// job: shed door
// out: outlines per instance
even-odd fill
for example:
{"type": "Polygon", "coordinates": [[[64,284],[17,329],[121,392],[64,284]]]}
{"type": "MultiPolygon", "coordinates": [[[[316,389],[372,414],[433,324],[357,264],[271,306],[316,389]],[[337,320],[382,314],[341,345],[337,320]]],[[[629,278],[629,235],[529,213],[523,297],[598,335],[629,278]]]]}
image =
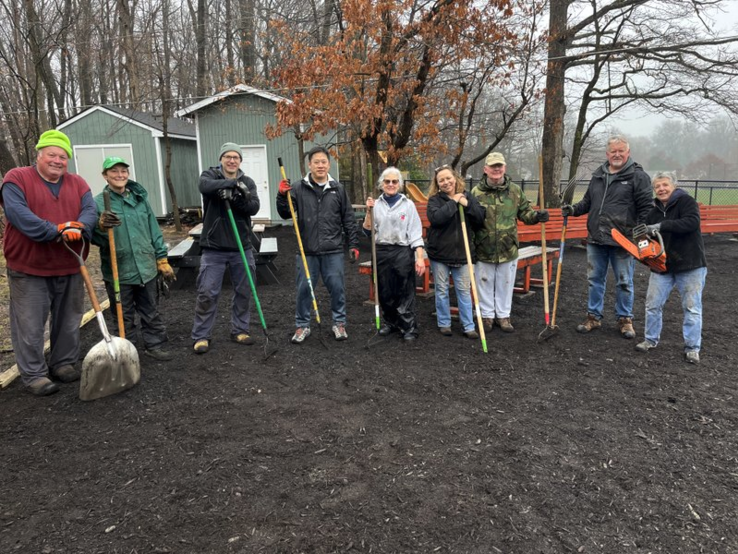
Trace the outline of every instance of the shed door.
{"type": "Polygon", "coordinates": [[[123,158],[130,165],[129,170],[129,176],[131,180],[135,180],[135,169],[131,145],[121,144],[117,145],[95,145],[75,146],[74,150],[75,166],[77,174],[83,177],[90,187],[93,195],[94,196],[101,193],[106,183],[102,175],[102,165],[106,157],[113,156],[117,156],[123,158]]]}
{"type": "Polygon", "coordinates": [[[266,145],[260,145],[256,146],[242,146],[242,156],[243,160],[240,168],[246,175],[252,178],[255,182],[260,203],[260,211],[251,219],[266,220],[271,220],[271,197],[269,189],[269,185],[267,163],[267,154],[266,145]]]}

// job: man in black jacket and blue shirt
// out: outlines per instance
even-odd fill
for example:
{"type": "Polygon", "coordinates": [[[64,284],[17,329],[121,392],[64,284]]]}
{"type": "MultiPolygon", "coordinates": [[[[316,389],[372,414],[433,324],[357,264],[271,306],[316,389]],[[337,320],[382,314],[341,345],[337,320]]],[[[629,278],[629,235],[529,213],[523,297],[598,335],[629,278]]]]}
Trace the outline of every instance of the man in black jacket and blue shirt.
{"type": "MultiPolygon", "coordinates": [[[[285,180],[280,183],[276,204],[279,215],[285,219],[291,218],[287,195],[291,195],[293,207],[296,213],[302,243],[313,285],[321,277],[330,294],[334,338],[339,341],[347,339],[346,324],[346,306],[344,276],[344,232],[347,238],[352,263],[358,258],[358,227],[350,200],[344,187],[329,176],[330,160],[329,152],[324,147],[316,146],[307,154],[309,174],[293,187],[285,180]]],[[[297,284],[296,315],[296,331],[292,339],[293,344],[301,344],[310,334],[311,308],[312,299],[300,254],[296,257],[297,284]]]]}
{"type": "Polygon", "coordinates": [[[249,237],[251,230],[251,217],[257,213],[260,207],[255,182],[241,171],[242,156],[240,147],[233,143],[226,143],[221,146],[218,165],[205,170],[200,176],[199,189],[202,195],[204,212],[200,245],[202,249],[199,274],[197,280],[197,296],[195,318],[191,336],[194,342],[194,351],[201,355],[209,350],[212,330],[216,317],[218,300],[226,267],[230,269],[230,278],[234,291],[231,321],[231,339],[240,344],[253,344],[249,332],[251,289],[227,210],[226,201],[229,202],[252,275],[255,280],[255,261],[249,237]]]}
{"type": "Polygon", "coordinates": [[[626,251],[618,245],[611,235],[612,228],[617,228],[629,237],[633,227],[644,222],[652,204],[652,194],[649,176],[640,165],[630,158],[629,144],[623,136],[612,136],[608,141],[606,155],[608,160],[593,173],[586,193],[582,200],[573,206],[562,205],[562,216],[577,216],[588,214],[587,226],[588,230],[587,250],[589,294],[586,320],[576,328],[579,333],[587,333],[601,327],[608,266],[611,266],[616,280],[616,294],[615,311],[621,336],[627,339],[635,338],[635,332],[632,324],[634,295],[633,278],[635,259],[626,251]]]}

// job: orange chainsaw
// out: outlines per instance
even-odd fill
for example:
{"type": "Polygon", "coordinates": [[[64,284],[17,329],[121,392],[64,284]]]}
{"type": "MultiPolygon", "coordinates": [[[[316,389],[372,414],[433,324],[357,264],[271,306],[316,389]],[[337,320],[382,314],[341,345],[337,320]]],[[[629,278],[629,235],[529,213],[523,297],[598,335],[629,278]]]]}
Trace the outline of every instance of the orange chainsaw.
{"type": "Polygon", "coordinates": [[[666,255],[661,234],[657,231],[652,231],[650,237],[646,225],[639,225],[633,228],[633,240],[629,239],[618,230],[613,227],[611,234],[614,240],[640,262],[646,265],[656,271],[662,273],[666,271],[666,255]]]}

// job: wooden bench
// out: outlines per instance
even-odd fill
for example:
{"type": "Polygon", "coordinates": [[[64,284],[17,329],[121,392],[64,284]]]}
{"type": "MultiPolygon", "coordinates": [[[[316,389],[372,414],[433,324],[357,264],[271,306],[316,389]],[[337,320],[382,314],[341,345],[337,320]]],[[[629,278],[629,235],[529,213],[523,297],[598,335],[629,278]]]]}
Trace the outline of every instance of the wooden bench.
{"type": "Polygon", "coordinates": [[[700,205],[701,228],[702,234],[729,233],[738,233],[738,205],[700,205]]]}
{"type": "MultiPolygon", "coordinates": [[[[187,237],[168,252],[168,259],[172,267],[178,268],[177,277],[178,275],[177,285],[180,289],[193,281],[200,264],[201,248],[199,244],[199,238],[202,232],[202,223],[190,229],[187,237]]],[[[254,250],[254,256],[256,264],[256,275],[258,284],[279,284],[274,261],[278,254],[278,247],[277,238],[260,236],[264,229],[264,225],[255,225],[251,237],[251,243],[254,250]]]]}

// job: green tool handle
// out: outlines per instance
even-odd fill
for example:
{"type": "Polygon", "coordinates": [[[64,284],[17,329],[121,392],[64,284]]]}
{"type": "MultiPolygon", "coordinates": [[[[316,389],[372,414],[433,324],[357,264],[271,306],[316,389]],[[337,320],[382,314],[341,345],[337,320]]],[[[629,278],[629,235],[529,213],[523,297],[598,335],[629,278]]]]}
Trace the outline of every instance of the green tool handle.
{"type": "Polygon", "coordinates": [[[231,208],[230,201],[225,200],[225,207],[226,205],[228,215],[245,269],[249,282],[252,293],[265,336],[267,332],[267,326],[265,321],[253,278],[246,256],[233,213],[231,208]]]}
{"type": "Polygon", "coordinates": [[[471,283],[472,291],[474,297],[476,310],[477,322],[479,328],[479,332],[484,352],[488,353],[485,334],[477,290],[469,243],[467,229],[465,221],[464,206],[460,203],[458,205],[459,209],[462,232],[464,240],[465,251],[468,265],[471,283]]]}

